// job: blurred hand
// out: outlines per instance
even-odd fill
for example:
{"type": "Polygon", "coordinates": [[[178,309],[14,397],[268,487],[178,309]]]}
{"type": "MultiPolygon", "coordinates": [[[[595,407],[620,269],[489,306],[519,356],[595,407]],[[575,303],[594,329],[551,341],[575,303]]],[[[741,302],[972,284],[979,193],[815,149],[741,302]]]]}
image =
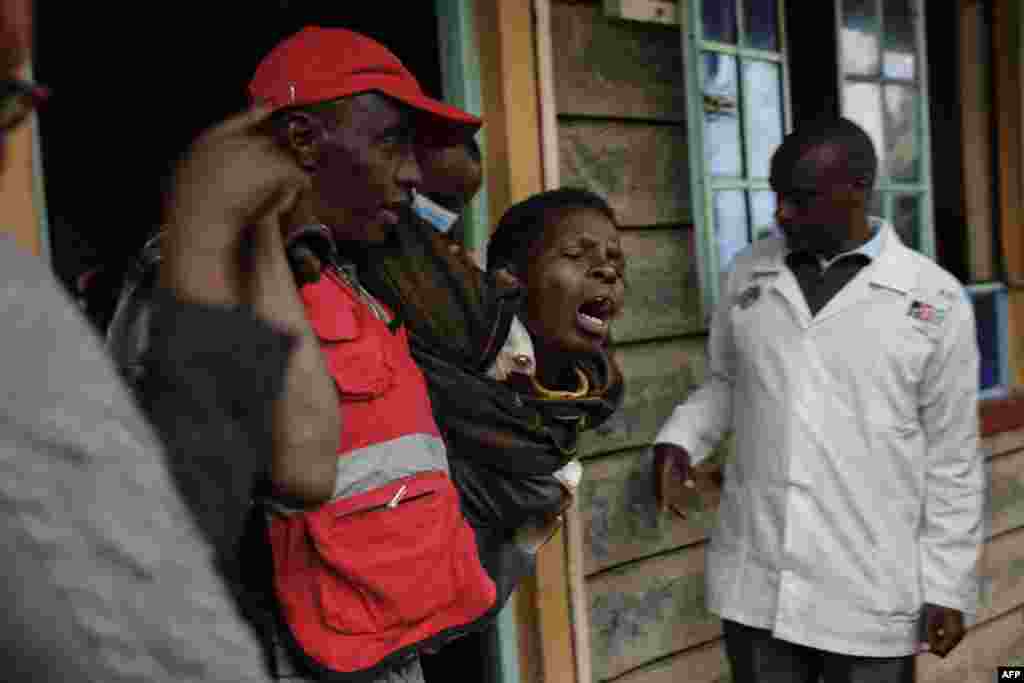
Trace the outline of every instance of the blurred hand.
{"type": "Polygon", "coordinates": [[[166,207],[166,236],[164,241],[162,283],[186,299],[230,305],[246,303],[246,293],[252,273],[246,259],[255,226],[269,222],[283,226],[291,221],[287,218],[310,183],[306,174],[270,133],[267,124],[271,109],[260,106],[240,113],[203,132],[193,143],[175,170],[173,186],[166,207]]]}
{"type": "Polygon", "coordinates": [[[686,450],[676,445],[665,443],[659,443],[654,446],[654,493],[659,510],[665,511],[670,509],[682,517],[686,519],[685,504],[680,500],[685,488],[693,489],[695,485],[691,475],[690,456],[686,450]]]}
{"type": "Polygon", "coordinates": [[[941,657],[946,657],[960,642],[966,634],[966,629],[962,612],[951,608],[929,604],[925,604],[922,617],[925,621],[925,631],[930,651],[941,657]]]}

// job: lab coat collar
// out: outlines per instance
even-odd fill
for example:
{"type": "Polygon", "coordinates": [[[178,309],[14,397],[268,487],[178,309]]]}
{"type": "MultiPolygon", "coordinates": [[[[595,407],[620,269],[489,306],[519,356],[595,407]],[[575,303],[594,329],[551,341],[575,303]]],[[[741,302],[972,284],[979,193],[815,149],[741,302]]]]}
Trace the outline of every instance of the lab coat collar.
{"type": "MultiPolygon", "coordinates": [[[[878,226],[880,242],[877,254],[864,272],[872,283],[907,294],[914,286],[916,271],[909,249],[903,244],[898,235],[889,223],[881,219],[872,217],[871,221],[878,226]]],[[[773,239],[771,247],[756,255],[752,267],[752,273],[759,275],[777,274],[788,269],[785,263],[786,250],[784,238],[778,237],[773,239]]]]}
{"type": "MultiPolygon", "coordinates": [[[[816,320],[826,318],[869,296],[874,287],[884,288],[906,295],[914,288],[918,269],[910,251],[902,242],[892,226],[884,220],[872,218],[879,225],[881,244],[877,257],[818,313],[816,320]]],[[[786,249],[784,239],[779,236],[759,249],[757,245],[751,271],[753,278],[774,276],[772,286],[798,309],[802,311],[806,320],[810,320],[810,313],[804,296],[795,277],[785,263],[786,249]]]]}

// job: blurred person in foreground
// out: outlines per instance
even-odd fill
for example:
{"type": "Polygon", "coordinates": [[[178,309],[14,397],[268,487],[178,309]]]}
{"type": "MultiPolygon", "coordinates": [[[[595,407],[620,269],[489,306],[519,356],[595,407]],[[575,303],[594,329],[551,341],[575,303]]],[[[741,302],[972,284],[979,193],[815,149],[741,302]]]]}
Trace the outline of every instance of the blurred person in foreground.
{"type": "MultiPolygon", "coordinates": [[[[268,681],[262,653],[228,588],[235,578],[234,547],[248,508],[250,487],[255,474],[273,466],[274,419],[287,401],[310,337],[281,244],[280,220],[307,184],[305,176],[269,136],[255,133],[270,111],[256,107],[202,134],[179,165],[166,214],[169,238],[164,279],[153,312],[153,344],[147,356],[147,424],[89,327],[44,265],[6,238],[0,239],[0,323],[4,337],[4,392],[0,407],[0,528],[7,554],[0,577],[3,612],[0,641],[5,679],[32,681],[268,681]]],[[[5,79],[0,97],[0,127],[5,138],[43,100],[43,90],[18,78],[31,46],[31,3],[27,0],[0,1],[0,59],[5,79]]],[[[309,432],[333,438],[338,428],[332,411],[306,416],[309,432]]]]}

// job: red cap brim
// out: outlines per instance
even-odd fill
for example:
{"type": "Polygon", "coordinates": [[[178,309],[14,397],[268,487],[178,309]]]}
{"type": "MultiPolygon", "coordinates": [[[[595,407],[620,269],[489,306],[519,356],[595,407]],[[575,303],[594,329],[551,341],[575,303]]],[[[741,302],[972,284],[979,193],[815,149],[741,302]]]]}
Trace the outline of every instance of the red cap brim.
{"type": "Polygon", "coordinates": [[[393,98],[409,106],[419,114],[416,121],[418,138],[425,144],[439,146],[446,146],[459,143],[476,133],[482,126],[482,119],[455,107],[433,99],[425,95],[406,92],[395,93],[381,90],[382,94],[393,98]]]}

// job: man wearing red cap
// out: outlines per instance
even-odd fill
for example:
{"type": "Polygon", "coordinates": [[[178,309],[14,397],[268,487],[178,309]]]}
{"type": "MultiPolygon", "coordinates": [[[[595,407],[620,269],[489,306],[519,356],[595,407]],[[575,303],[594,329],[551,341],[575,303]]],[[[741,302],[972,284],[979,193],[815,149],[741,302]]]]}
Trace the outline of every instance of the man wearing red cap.
{"type": "MultiPolygon", "coordinates": [[[[325,599],[323,585],[337,573],[358,575],[362,545],[351,545],[346,568],[339,570],[319,535],[321,514],[338,511],[396,481],[415,487],[418,477],[443,473],[439,499],[450,505],[457,530],[444,553],[460,552],[462,567],[453,602],[433,613],[427,607],[436,590],[425,584],[402,600],[389,595],[380,609],[401,611],[403,624],[424,623],[417,633],[393,635],[413,655],[421,638],[439,644],[432,622],[444,622],[442,635],[476,620],[494,604],[494,586],[480,565],[472,532],[461,515],[454,487],[449,480],[445,445],[434,419],[424,378],[411,355],[406,331],[393,310],[371,295],[360,280],[372,265],[369,252],[408,226],[414,194],[423,179],[416,155],[417,145],[452,145],[469,138],[482,124],[478,118],[427,97],[409,71],[383,45],[349,30],[309,27],[279,43],[260,63],[248,88],[252,100],[275,108],[274,125],[280,141],[310,178],[310,190],[302,200],[290,238],[321,235],[319,255],[325,265],[300,290],[307,316],[319,340],[340,401],[341,435],[337,448],[309,449],[297,423],[291,452],[282,452],[283,471],[303,469],[324,474],[304,478],[304,489],[291,489],[293,501],[271,500],[269,532],[275,565],[273,592],[284,626],[274,633],[291,656],[278,658],[282,666],[312,677],[328,672],[372,669],[382,681],[422,681],[418,658],[380,659],[388,648],[373,652],[375,644],[391,638],[389,613],[374,621],[385,633],[371,644],[355,633],[368,627],[344,622],[352,610],[330,591],[325,599]],[[309,537],[319,538],[314,550],[309,537]]],[[[361,580],[388,584],[376,592],[406,594],[410,578],[427,569],[406,558],[403,564],[376,563],[361,580]]],[[[348,543],[362,531],[349,525],[335,540],[348,543]]],[[[401,515],[404,484],[387,503],[401,515]]],[[[421,576],[444,574],[431,567],[421,576]]],[[[366,529],[369,536],[378,539],[377,529],[366,529]]]]}

